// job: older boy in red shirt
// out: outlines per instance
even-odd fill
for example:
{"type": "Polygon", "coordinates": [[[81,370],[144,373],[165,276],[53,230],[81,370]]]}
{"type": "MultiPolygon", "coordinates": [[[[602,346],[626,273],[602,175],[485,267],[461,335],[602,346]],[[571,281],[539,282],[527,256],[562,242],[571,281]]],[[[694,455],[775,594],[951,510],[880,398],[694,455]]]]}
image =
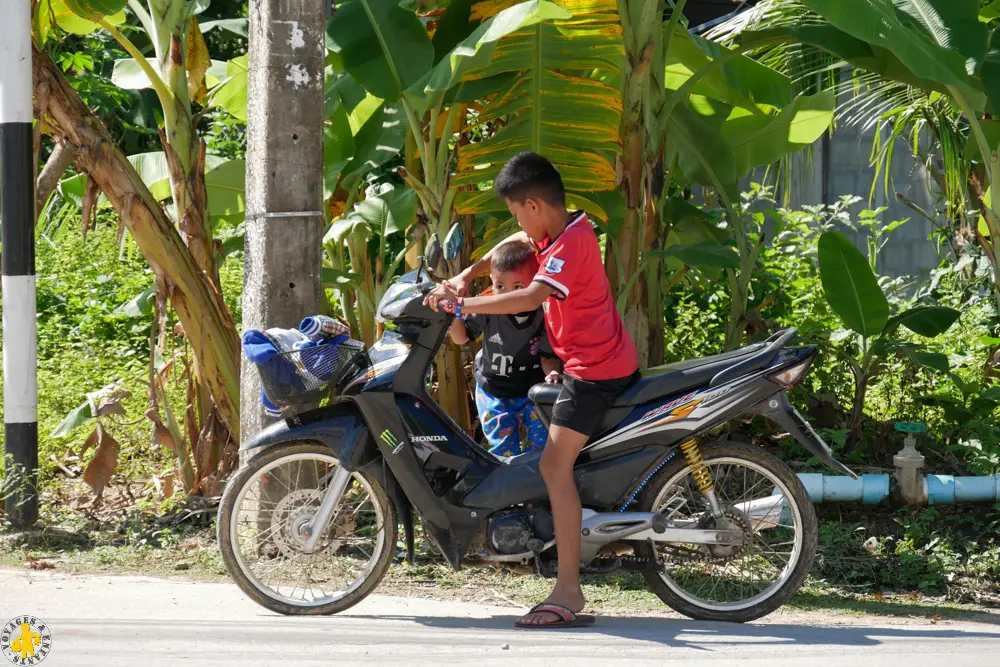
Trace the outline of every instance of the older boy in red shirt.
{"type": "Polygon", "coordinates": [[[540,267],[530,287],[503,295],[463,298],[472,279],[489,270],[492,252],[429,295],[426,302],[436,309],[440,299],[456,300],[463,314],[517,314],[543,307],[547,332],[553,350],[564,363],[562,391],[554,404],[552,422],[540,466],[549,495],[554,521],[559,566],[556,585],[548,598],[516,622],[519,627],[538,628],[566,627],[593,622],[592,618],[576,616],[586,604],[579,582],[581,505],[573,474],[575,460],[615,398],[637,379],[638,355],[618,313],[604,269],[599,242],[585,212],[566,213],[563,181],[550,161],[534,153],[520,153],[507,163],[494,182],[494,190],[505,202],[523,231],[506,240],[529,240],[538,250],[540,267]]]}

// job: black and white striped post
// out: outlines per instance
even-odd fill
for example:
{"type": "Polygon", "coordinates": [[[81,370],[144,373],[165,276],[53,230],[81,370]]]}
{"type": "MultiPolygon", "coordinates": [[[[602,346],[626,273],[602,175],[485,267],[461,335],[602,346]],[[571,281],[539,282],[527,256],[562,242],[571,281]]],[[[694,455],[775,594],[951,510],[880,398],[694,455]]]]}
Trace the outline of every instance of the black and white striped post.
{"type": "Polygon", "coordinates": [[[0,41],[0,198],[2,270],[4,421],[4,440],[9,476],[13,471],[22,481],[5,501],[6,517],[16,528],[27,528],[36,522],[38,513],[37,490],[38,447],[36,353],[36,296],[34,230],[35,217],[32,130],[32,84],[31,3],[26,0],[5,3],[3,37],[0,41]]]}

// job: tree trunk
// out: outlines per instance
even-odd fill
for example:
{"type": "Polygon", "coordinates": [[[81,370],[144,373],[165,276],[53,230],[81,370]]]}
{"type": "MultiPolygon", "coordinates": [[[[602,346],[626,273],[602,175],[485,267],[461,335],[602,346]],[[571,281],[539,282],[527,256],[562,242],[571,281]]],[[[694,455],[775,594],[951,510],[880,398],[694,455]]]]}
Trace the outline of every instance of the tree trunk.
{"type": "Polygon", "coordinates": [[[224,422],[237,440],[239,432],[239,345],[234,323],[221,295],[202,272],[179,234],[101,122],[88,108],[45,53],[34,49],[33,54],[36,118],[43,120],[53,136],[66,141],[79,153],[75,164],[95,180],[132,235],[151,268],[164,279],[170,299],[181,321],[197,362],[204,370],[204,376],[224,422]]]}
{"type": "MultiPolygon", "coordinates": [[[[363,294],[375,295],[375,286],[373,269],[367,244],[368,240],[366,234],[359,232],[353,232],[347,236],[346,243],[351,264],[352,271],[362,277],[363,284],[360,285],[358,291],[363,294]]],[[[356,312],[358,319],[361,340],[369,347],[375,343],[376,323],[374,309],[378,304],[370,304],[360,299],[356,299],[356,312]]]]}
{"type": "MultiPolygon", "coordinates": [[[[169,99],[160,98],[164,114],[164,126],[160,128],[160,137],[167,161],[172,196],[180,234],[199,268],[217,289],[221,290],[212,231],[207,220],[208,203],[205,182],[205,144],[198,136],[192,112],[190,85],[201,85],[201,96],[205,93],[198,74],[200,55],[207,60],[207,52],[196,23],[185,19],[184,2],[172,0],[153,10],[157,32],[155,45],[158,69],[172,95],[169,99]],[[191,57],[192,77],[188,72],[189,53],[191,57]]],[[[193,391],[194,407],[191,447],[206,450],[215,449],[218,442],[205,442],[201,427],[215,424],[215,409],[203,367],[196,361],[192,368],[195,382],[193,391]]],[[[213,427],[206,432],[211,435],[224,430],[213,427]]],[[[203,454],[198,458],[207,463],[208,456],[203,454]]]]}
{"type": "Polygon", "coordinates": [[[625,296],[623,312],[624,323],[638,350],[640,365],[644,367],[662,362],[662,305],[654,308],[649,297],[658,298],[659,268],[642,270],[641,264],[644,252],[650,250],[658,231],[659,223],[654,201],[648,192],[647,158],[659,152],[660,142],[653,136],[646,122],[654,113],[653,104],[654,63],[663,62],[656,50],[660,49],[664,0],[618,0],[618,8],[622,23],[625,54],[622,77],[622,99],[623,109],[620,127],[621,156],[619,181],[626,208],[625,217],[613,248],[608,254],[607,268],[613,287],[617,289],[626,284],[641,270],[625,296]]]}
{"type": "Polygon", "coordinates": [[[467,391],[467,387],[462,360],[462,349],[449,340],[445,341],[437,357],[438,383],[438,403],[447,414],[452,417],[459,426],[467,432],[471,430],[471,416],[467,391]]]}
{"type": "Polygon", "coordinates": [[[860,378],[856,379],[855,391],[851,416],[849,424],[849,434],[845,449],[845,453],[852,453],[861,441],[861,432],[863,424],[865,402],[869,377],[863,372],[860,378]]]}
{"type": "MultiPolygon", "coordinates": [[[[471,431],[471,417],[466,379],[463,367],[463,357],[461,347],[455,344],[448,337],[437,355],[438,386],[437,399],[443,410],[447,413],[467,432],[471,431]]],[[[471,250],[463,247],[463,251],[455,264],[468,265],[471,250]]],[[[432,267],[436,269],[441,267],[432,267]]]]}
{"type": "Polygon", "coordinates": [[[161,140],[167,159],[174,202],[177,211],[178,227],[182,237],[199,267],[218,289],[219,285],[219,277],[213,240],[207,221],[208,202],[205,181],[205,143],[195,137],[195,156],[190,168],[185,168],[178,153],[178,149],[187,150],[192,147],[179,147],[169,144],[166,135],[161,129],[161,140]]]}
{"type": "MultiPolygon", "coordinates": [[[[662,262],[655,261],[648,263],[644,279],[646,319],[648,323],[647,338],[647,346],[648,354],[646,362],[647,368],[664,364],[665,346],[665,329],[663,291],[664,271],[662,262]]],[[[664,247],[670,226],[662,221],[657,205],[662,193],[664,168],[662,150],[647,165],[647,179],[645,203],[645,218],[643,248],[647,250],[658,250],[664,247]]]]}

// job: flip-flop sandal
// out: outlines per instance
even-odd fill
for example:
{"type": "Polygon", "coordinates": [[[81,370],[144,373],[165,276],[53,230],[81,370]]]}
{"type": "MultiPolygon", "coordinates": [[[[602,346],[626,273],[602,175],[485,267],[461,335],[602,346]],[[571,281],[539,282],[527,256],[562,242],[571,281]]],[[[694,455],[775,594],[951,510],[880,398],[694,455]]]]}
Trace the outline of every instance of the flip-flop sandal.
{"type": "Polygon", "coordinates": [[[538,613],[550,613],[560,619],[552,622],[528,623],[518,620],[515,624],[516,628],[529,629],[555,629],[585,627],[593,625],[596,617],[588,615],[579,615],[564,606],[550,603],[541,603],[529,610],[526,615],[538,613]]]}

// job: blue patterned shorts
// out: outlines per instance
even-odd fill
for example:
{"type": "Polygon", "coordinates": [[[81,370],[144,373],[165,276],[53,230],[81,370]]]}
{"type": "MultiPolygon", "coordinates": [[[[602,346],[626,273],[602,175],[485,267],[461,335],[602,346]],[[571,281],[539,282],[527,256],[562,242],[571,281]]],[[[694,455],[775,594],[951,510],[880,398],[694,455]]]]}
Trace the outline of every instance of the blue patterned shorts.
{"type": "Polygon", "coordinates": [[[545,426],[533,413],[533,404],[527,397],[511,398],[493,397],[477,384],[476,389],[476,403],[485,436],[489,444],[491,453],[504,457],[510,457],[544,448],[549,433],[545,426]],[[523,444],[520,439],[520,429],[522,425],[527,435],[523,444]]]}

